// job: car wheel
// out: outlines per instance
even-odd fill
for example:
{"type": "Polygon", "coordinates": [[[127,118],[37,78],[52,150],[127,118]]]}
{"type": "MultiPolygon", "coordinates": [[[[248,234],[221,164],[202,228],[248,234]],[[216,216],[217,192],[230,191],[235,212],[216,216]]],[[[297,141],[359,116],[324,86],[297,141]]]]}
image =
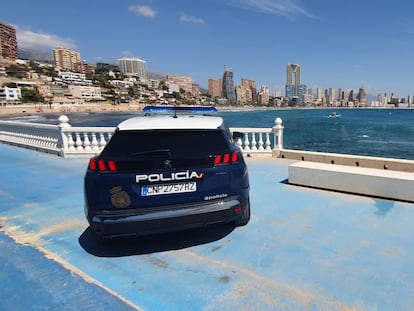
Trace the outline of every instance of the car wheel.
{"type": "Polygon", "coordinates": [[[250,218],[250,202],[249,200],[240,218],[235,221],[236,226],[243,226],[247,224],[249,222],[250,218]]]}

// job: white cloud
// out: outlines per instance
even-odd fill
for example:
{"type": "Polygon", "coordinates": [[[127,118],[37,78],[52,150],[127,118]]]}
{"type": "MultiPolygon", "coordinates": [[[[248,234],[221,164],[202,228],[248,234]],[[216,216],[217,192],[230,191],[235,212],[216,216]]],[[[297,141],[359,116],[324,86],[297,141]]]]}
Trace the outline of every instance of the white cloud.
{"type": "Polygon", "coordinates": [[[227,0],[228,5],[248,10],[250,10],[262,13],[281,15],[289,17],[293,15],[304,15],[313,18],[314,16],[301,7],[295,3],[295,0],[227,0]]]}
{"type": "Polygon", "coordinates": [[[179,19],[180,21],[180,22],[184,23],[201,24],[205,24],[205,21],[201,18],[199,18],[191,16],[184,14],[182,14],[179,19]]]}
{"type": "Polygon", "coordinates": [[[70,49],[76,49],[77,46],[73,40],[69,38],[62,38],[56,35],[46,33],[42,32],[35,32],[31,30],[22,29],[18,26],[14,26],[16,29],[16,35],[18,43],[18,47],[22,49],[37,49],[41,50],[52,49],[56,47],[64,47],[70,49]]]}
{"type": "Polygon", "coordinates": [[[130,5],[127,10],[135,14],[146,17],[153,18],[157,15],[157,14],[158,13],[149,6],[145,5],[139,6],[141,5],[130,5]]]}

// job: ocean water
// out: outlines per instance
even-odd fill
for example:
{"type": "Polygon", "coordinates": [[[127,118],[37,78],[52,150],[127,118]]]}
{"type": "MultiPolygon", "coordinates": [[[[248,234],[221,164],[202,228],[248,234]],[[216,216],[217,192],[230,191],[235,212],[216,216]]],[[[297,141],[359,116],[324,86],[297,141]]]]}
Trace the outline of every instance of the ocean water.
{"type": "MultiPolygon", "coordinates": [[[[414,160],[414,109],[351,109],[286,109],[231,111],[222,111],[218,114],[223,117],[230,127],[260,127],[269,128],[274,126],[274,120],[278,117],[282,118],[284,129],[284,148],[290,149],[325,152],[397,158],[414,160]],[[338,118],[328,118],[329,114],[334,111],[342,116],[338,118]]],[[[114,113],[73,113],[68,115],[70,125],[75,126],[115,126],[121,121],[138,114],[131,112],[116,112],[114,113]]],[[[31,116],[7,118],[13,120],[52,124],[58,124],[58,115],[38,115],[31,116]]]]}

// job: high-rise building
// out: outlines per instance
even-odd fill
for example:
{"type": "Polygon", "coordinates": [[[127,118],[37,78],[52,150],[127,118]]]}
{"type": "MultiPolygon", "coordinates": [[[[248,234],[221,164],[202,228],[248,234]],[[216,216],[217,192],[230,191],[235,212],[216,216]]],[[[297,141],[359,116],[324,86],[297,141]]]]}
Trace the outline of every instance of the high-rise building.
{"type": "Polygon", "coordinates": [[[18,58],[18,48],[17,43],[16,32],[15,28],[10,25],[0,22],[0,61],[3,57],[5,59],[9,59],[14,60],[18,58]]]}
{"type": "Polygon", "coordinates": [[[286,95],[290,100],[294,97],[300,98],[302,95],[306,95],[307,89],[306,85],[302,84],[301,83],[301,70],[300,65],[296,64],[288,64],[287,67],[287,82],[285,87],[286,95]]]}
{"type": "Polygon", "coordinates": [[[66,48],[61,47],[57,47],[53,49],[54,60],[55,62],[55,66],[57,70],[62,70],[75,71],[83,73],[83,68],[80,56],[80,53],[66,48]]]}
{"type": "Polygon", "coordinates": [[[142,60],[138,58],[123,58],[118,60],[119,64],[120,71],[125,74],[127,75],[136,76],[143,79],[147,79],[146,61],[142,60]]]}
{"type": "Polygon", "coordinates": [[[318,99],[316,100],[322,100],[322,89],[321,88],[317,88],[316,92],[317,92],[316,98],[318,99]]]}
{"type": "Polygon", "coordinates": [[[222,97],[227,99],[229,103],[235,103],[236,101],[236,95],[235,88],[233,80],[233,72],[231,68],[225,67],[225,70],[223,75],[222,86],[222,97]]]}
{"type": "Polygon", "coordinates": [[[366,103],[367,101],[367,97],[365,89],[362,87],[360,87],[358,93],[357,98],[360,103],[366,103]]]}
{"type": "Polygon", "coordinates": [[[208,79],[208,89],[209,93],[212,98],[217,98],[221,96],[222,94],[222,79],[214,80],[216,79],[208,79]]]}
{"type": "Polygon", "coordinates": [[[241,85],[240,86],[236,86],[236,91],[235,89],[236,94],[237,104],[244,105],[250,103],[251,105],[252,101],[252,90],[249,88],[248,88],[241,85]]]}
{"type": "Polygon", "coordinates": [[[300,65],[296,64],[288,64],[287,67],[287,84],[290,85],[294,84],[295,85],[300,85],[301,81],[300,65]]]}
{"type": "Polygon", "coordinates": [[[350,90],[348,94],[348,102],[353,102],[354,100],[353,90],[350,90]]]}
{"type": "Polygon", "coordinates": [[[335,102],[336,98],[336,89],[334,88],[330,88],[328,89],[327,100],[329,104],[333,104],[335,102]]]}
{"type": "Polygon", "coordinates": [[[247,102],[256,103],[258,102],[258,95],[256,87],[256,81],[243,78],[241,80],[241,84],[243,88],[249,89],[251,92],[251,98],[247,100],[249,101],[247,102]]]}
{"type": "Polygon", "coordinates": [[[342,90],[340,87],[338,90],[338,98],[337,96],[338,101],[341,101],[342,99],[342,90]]]}

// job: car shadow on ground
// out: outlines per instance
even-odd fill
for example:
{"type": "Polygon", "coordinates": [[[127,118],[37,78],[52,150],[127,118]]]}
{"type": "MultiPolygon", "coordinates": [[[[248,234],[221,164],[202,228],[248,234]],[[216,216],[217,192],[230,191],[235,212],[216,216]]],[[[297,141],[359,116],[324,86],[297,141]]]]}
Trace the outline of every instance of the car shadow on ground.
{"type": "Polygon", "coordinates": [[[221,225],[216,225],[204,228],[192,229],[181,231],[151,235],[134,238],[126,238],[106,241],[102,243],[95,238],[88,227],[79,238],[79,244],[88,253],[98,257],[120,257],[147,254],[182,249],[194,246],[208,243],[220,240],[230,234],[236,227],[232,224],[225,224],[221,225]]]}

